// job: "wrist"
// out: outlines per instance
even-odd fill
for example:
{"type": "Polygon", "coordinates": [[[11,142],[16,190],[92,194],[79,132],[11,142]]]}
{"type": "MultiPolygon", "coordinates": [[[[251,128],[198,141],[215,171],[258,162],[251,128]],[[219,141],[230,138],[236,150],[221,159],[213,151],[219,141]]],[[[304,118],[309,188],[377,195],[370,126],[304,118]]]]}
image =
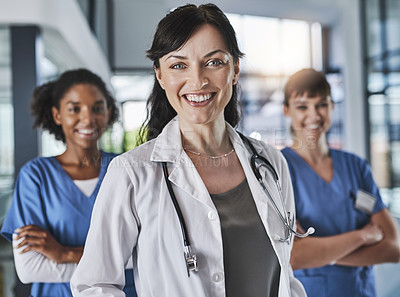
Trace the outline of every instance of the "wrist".
{"type": "Polygon", "coordinates": [[[60,261],[57,262],[59,263],[78,263],[82,255],[83,251],[83,247],[63,247],[62,253],[61,254],[60,261]]]}
{"type": "Polygon", "coordinates": [[[361,244],[360,246],[367,244],[369,240],[369,235],[367,231],[366,233],[364,229],[360,229],[362,230],[359,230],[359,235],[361,244]]]}

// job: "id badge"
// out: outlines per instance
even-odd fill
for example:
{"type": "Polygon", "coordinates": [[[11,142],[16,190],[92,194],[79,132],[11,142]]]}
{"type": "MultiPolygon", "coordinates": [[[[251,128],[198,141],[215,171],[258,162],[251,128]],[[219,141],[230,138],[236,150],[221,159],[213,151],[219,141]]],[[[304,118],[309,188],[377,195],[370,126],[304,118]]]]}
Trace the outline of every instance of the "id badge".
{"type": "Polygon", "coordinates": [[[377,198],[372,195],[371,194],[361,190],[358,190],[355,202],[355,208],[363,212],[368,214],[372,214],[377,198]]]}

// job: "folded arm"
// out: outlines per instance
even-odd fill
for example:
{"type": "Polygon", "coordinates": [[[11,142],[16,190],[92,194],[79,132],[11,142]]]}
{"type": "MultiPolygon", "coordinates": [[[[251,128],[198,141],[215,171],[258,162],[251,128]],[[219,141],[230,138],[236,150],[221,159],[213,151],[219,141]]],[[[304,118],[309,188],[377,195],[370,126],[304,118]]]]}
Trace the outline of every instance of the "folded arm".
{"type": "Polygon", "coordinates": [[[18,248],[24,239],[23,237],[18,239],[16,234],[13,234],[13,246],[14,260],[17,273],[22,283],[43,282],[48,282],[52,283],[61,282],[69,282],[75,270],[77,263],[56,263],[37,251],[31,250],[23,252],[26,248],[25,244],[18,248]]]}
{"type": "Polygon", "coordinates": [[[373,245],[364,246],[357,250],[337,260],[337,264],[348,266],[365,266],[388,262],[400,262],[400,250],[397,226],[387,209],[383,209],[371,217],[371,222],[379,226],[383,231],[384,236],[382,240],[373,245]]]}
{"type": "Polygon", "coordinates": [[[17,246],[17,248],[26,247],[21,250],[21,253],[25,253],[31,251],[35,251],[41,254],[47,258],[57,263],[78,263],[82,256],[83,250],[83,246],[79,247],[69,247],[61,245],[51,234],[50,232],[37,226],[33,225],[28,225],[15,230],[17,234],[14,240],[18,240],[22,239],[17,246]]]}
{"type": "MultiPolygon", "coordinates": [[[[336,262],[352,253],[363,246],[375,244],[383,239],[383,233],[381,228],[377,224],[371,223],[359,230],[356,230],[333,236],[321,237],[310,236],[305,238],[295,240],[293,246],[290,262],[294,270],[299,269],[321,267],[336,262]]],[[[298,228],[301,232],[302,228],[298,225],[298,228]]]]}

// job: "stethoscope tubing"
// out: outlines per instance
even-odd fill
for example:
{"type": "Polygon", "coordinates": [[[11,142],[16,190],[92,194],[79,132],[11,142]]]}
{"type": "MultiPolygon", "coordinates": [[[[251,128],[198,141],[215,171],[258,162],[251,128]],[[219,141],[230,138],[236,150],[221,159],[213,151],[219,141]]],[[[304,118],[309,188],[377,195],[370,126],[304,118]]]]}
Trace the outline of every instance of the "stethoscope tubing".
{"type": "Polygon", "coordinates": [[[168,171],[166,162],[162,162],[163,169],[164,175],[169,193],[179,220],[183,238],[184,246],[186,247],[190,247],[190,238],[189,240],[186,224],[181,210],[173,190],[172,187],[171,183],[168,178],[168,171]]]}
{"type": "MultiPolygon", "coordinates": [[[[290,214],[286,212],[286,208],[283,200],[282,191],[279,181],[279,177],[276,171],[270,162],[264,157],[259,155],[252,144],[249,139],[239,132],[237,132],[241,138],[250,148],[253,154],[250,161],[251,167],[254,174],[261,187],[269,199],[275,211],[289,233],[286,238],[279,238],[279,241],[290,243],[291,236],[293,234],[301,238],[307,237],[309,235],[314,233],[314,228],[309,227],[306,233],[302,234],[298,233],[291,227],[290,214]],[[265,166],[272,174],[275,180],[285,217],[282,214],[274,200],[263,182],[261,174],[259,170],[260,166],[265,166]],[[261,161],[259,165],[257,165],[257,160],[261,161]]],[[[186,224],[180,207],[173,190],[171,182],[169,180],[169,176],[166,162],[162,162],[163,172],[167,186],[168,191],[178,217],[181,229],[185,251],[184,254],[188,275],[189,278],[191,270],[197,271],[198,269],[196,255],[192,253],[190,241],[187,230],[186,224]]]]}
{"type": "Polygon", "coordinates": [[[293,234],[300,238],[304,238],[316,231],[313,227],[309,227],[306,233],[302,234],[295,231],[291,226],[290,222],[289,213],[287,213],[285,205],[283,201],[282,191],[281,186],[279,181],[279,177],[274,167],[267,159],[262,156],[258,154],[255,148],[248,138],[241,133],[237,132],[243,141],[249,146],[251,150],[253,155],[252,155],[250,164],[254,174],[259,183],[271,202],[272,206],[282,222],[289,232],[287,238],[280,238],[279,241],[289,243],[292,234],[293,234]],[[259,169],[262,166],[266,167],[272,174],[275,180],[278,191],[282,205],[283,210],[286,218],[283,216],[276,203],[269,192],[264,183],[259,169]],[[257,160],[261,161],[257,167],[257,160]]]}

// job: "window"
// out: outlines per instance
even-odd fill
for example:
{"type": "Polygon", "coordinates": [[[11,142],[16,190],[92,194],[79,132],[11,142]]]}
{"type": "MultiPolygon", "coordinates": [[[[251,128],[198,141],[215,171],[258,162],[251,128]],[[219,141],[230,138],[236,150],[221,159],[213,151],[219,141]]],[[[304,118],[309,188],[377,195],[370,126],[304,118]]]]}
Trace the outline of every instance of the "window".
{"type": "Polygon", "coordinates": [[[11,100],[11,76],[9,30],[7,27],[0,27],[0,132],[1,130],[0,137],[0,226],[8,208],[8,204],[11,198],[14,178],[14,132],[13,128],[14,124],[13,111],[13,106],[11,100]]]}
{"type": "MultiPolygon", "coordinates": [[[[319,23],[310,23],[303,21],[272,18],[245,15],[227,14],[237,34],[240,47],[245,56],[241,62],[241,77],[240,82],[241,92],[241,103],[243,107],[243,120],[240,128],[246,133],[265,142],[280,148],[291,143],[288,124],[282,112],[283,88],[288,76],[303,68],[313,67],[317,70],[322,71],[322,29],[319,23]]],[[[332,147],[340,148],[342,144],[342,132],[343,86],[341,74],[328,74],[327,78],[332,88],[332,96],[335,103],[332,126],[328,136],[328,141],[332,147]]]]}
{"type": "Polygon", "coordinates": [[[121,122],[119,126],[121,128],[117,134],[118,136],[110,136],[108,137],[114,140],[114,146],[120,146],[123,151],[128,151],[136,146],[136,139],[139,129],[145,118],[146,114],[146,103],[147,99],[150,94],[154,81],[154,76],[152,71],[148,72],[142,72],[129,75],[116,75],[112,78],[111,82],[115,91],[115,96],[117,101],[121,102],[121,122]]]}
{"type": "Polygon", "coordinates": [[[396,0],[362,0],[365,25],[365,31],[366,55],[365,59],[366,97],[368,103],[370,131],[369,135],[371,167],[384,199],[391,209],[393,214],[400,216],[400,174],[400,2],[396,0]]]}

